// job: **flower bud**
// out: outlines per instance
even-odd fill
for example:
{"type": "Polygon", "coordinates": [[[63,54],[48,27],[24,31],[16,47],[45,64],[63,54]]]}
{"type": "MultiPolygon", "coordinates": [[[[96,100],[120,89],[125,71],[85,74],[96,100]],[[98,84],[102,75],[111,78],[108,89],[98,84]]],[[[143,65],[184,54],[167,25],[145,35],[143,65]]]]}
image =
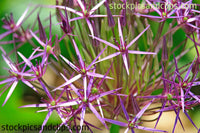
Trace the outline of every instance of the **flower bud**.
{"type": "Polygon", "coordinates": [[[39,33],[40,39],[41,41],[46,42],[47,39],[45,31],[40,20],[39,15],[39,13],[37,17],[38,21],[39,33]]]}
{"type": "Polygon", "coordinates": [[[162,61],[167,61],[168,59],[168,53],[166,41],[166,36],[164,36],[163,39],[163,46],[162,50],[163,48],[162,53],[162,61]]]}
{"type": "Polygon", "coordinates": [[[115,22],[113,17],[111,11],[107,2],[103,3],[105,4],[107,11],[108,20],[108,24],[110,27],[114,27],[115,26],[115,22]]]}

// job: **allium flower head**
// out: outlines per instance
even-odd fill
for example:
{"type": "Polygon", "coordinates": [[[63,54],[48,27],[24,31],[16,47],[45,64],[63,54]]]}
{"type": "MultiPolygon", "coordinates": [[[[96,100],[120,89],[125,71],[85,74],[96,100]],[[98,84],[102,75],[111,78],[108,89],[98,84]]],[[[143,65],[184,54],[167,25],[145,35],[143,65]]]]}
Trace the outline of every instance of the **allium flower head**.
{"type": "Polygon", "coordinates": [[[151,26],[146,27],[140,34],[127,45],[126,46],[126,41],[124,41],[121,27],[120,21],[118,18],[118,30],[120,39],[120,43],[119,44],[116,40],[116,42],[118,46],[116,46],[113,44],[111,44],[111,43],[101,39],[97,37],[95,37],[93,38],[115,49],[119,51],[120,52],[117,52],[97,61],[98,62],[99,62],[112,58],[121,54],[123,59],[127,74],[129,75],[128,63],[127,59],[127,55],[128,53],[131,54],[155,54],[157,53],[150,52],[136,51],[132,50],[128,50],[128,48],[132,46],[139,38],[139,37],[143,35],[143,33],[151,26]]]}

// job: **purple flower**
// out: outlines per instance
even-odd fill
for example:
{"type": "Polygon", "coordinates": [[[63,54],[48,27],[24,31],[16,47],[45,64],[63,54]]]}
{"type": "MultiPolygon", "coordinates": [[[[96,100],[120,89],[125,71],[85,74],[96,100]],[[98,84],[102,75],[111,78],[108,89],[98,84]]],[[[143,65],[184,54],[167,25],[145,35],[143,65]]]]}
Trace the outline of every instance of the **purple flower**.
{"type": "Polygon", "coordinates": [[[52,32],[51,28],[52,24],[51,19],[51,13],[50,16],[50,27],[49,40],[47,37],[44,29],[40,20],[39,16],[38,14],[38,18],[36,19],[38,19],[39,31],[39,38],[37,37],[35,33],[30,30],[31,35],[32,35],[43,48],[44,49],[39,49],[37,50],[43,52],[39,55],[46,54],[43,56],[46,56],[47,60],[50,54],[52,54],[58,61],[56,50],[58,50],[57,48],[59,44],[58,36],[56,35],[55,41],[55,45],[53,46],[54,41],[52,39],[52,32]]]}
{"type": "Polygon", "coordinates": [[[47,64],[47,56],[45,54],[43,55],[41,63],[37,62],[36,66],[33,65],[31,61],[32,60],[36,57],[41,56],[41,54],[39,54],[35,56],[34,57],[35,52],[39,49],[35,49],[31,56],[27,59],[24,55],[19,52],[18,51],[18,55],[22,58],[26,65],[30,67],[32,69],[28,71],[31,72],[31,71],[34,72],[34,78],[31,80],[36,80],[40,78],[45,74],[48,62],[47,64]]]}
{"type": "Polygon", "coordinates": [[[17,85],[20,80],[25,84],[30,87],[35,91],[37,92],[37,91],[34,86],[30,83],[28,79],[24,78],[28,76],[29,77],[34,77],[34,75],[27,72],[24,72],[26,67],[25,65],[23,68],[19,68],[18,64],[15,65],[9,58],[2,54],[2,56],[4,60],[9,67],[10,69],[8,71],[10,75],[8,76],[10,77],[6,77],[8,78],[2,81],[0,81],[0,84],[4,84],[7,83],[7,84],[4,89],[4,90],[0,95],[2,95],[10,86],[10,89],[4,102],[2,106],[4,106],[7,101],[8,100],[15,89],[17,85]]]}
{"type": "Polygon", "coordinates": [[[85,19],[88,25],[90,31],[93,37],[94,35],[94,33],[91,22],[90,22],[89,18],[102,17],[107,17],[107,15],[95,15],[97,14],[93,15],[93,13],[107,0],[103,0],[100,2],[90,10],[86,8],[85,4],[83,4],[81,0],[77,0],[77,2],[80,8],[81,8],[81,12],[75,10],[71,8],[63,6],[51,6],[49,7],[55,8],[66,9],[66,10],[78,15],[79,16],[81,17],[77,17],[69,20],[70,22],[73,21],[81,19],[85,19]]]}
{"type": "Polygon", "coordinates": [[[16,31],[20,27],[23,22],[26,15],[29,9],[29,6],[24,12],[17,22],[18,23],[15,23],[13,18],[13,14],[11,13],[9,17],[5,18],[2,20],[4,24],[2,27],[5,29],[9,30],[8,31],[2,34],[0,34],[0,40],[7,36],[8,35],[16,31]]]}
{"type": "Polygon", "coordinates": [[[70,100],[66,102],[62,102],[61,100],[61,96],[62,97],[64,92],[66,91],[64,89],[60,94],[57,99],[51,95],[48,89],[40,79],[39,82],[44,90],[49,99],[49,100],[42,99],[42,102],[44,103],[36,104],[26,105],[19,107],[22,108],[33,107],[46,108],[44,109],[36,112],[43,112],[47,111],[48,112],[46,117],[42,125],[42,127],[40,131],[40,133],[44,130],[43,129],[47,122],[54,110],[55,110],[62,121],[63,124],[67,127],[68,127],[69,131],[72,132],[71,129],[66,122],[67,119],[65,118],[63,113],[62,113],[64,108],[62,107],[65,106],[72,106],[78,104],[79,104],[79,102],[75,100],[71,100],[70,102],[70,100]]]}
{"type": "MultiPolygon", "coordinates": [[[[102,54],[106,47],[100,52],[98,56],[94,59],[90,65],[86,67],[84,62],[79,51],[77,46],[74,40],[72,40],[74,45],[75,49],[78,59],[80,66],[81,67],[78,67],[76,66],[63,56],[61,54],[60,56],[69,66],[79,73],[79,74],[71,79],[67,82],[60,86],[55,89],[56,90],[58,88],[62,87],[71,83],[81,78],[82,76],[83,80],[85,99],[86,97],[86,92],[87,80],[87,76],[98,77],[98,78],[102,78],[105,76],[97,73],[91,72],[90,71],[96,68],[91,68],[94,63],[99,57],[102,54]]],[[[111,79],[113,79],[107,76],[106,78],[111,79]]]]}
{"type": "Polygon", "coordinates": [[[173,9],[173,10],[170,8],[166,8],[167,5],[164,4],[168,4],[166,3],[171,4],[173,3],[163,2],[159,3],[161,4],[161,8],[160,6],[159,8],[154,6],[155,4],[152,3],[148,0],[146,0],[146,1],[153,10],[158,13],[159,16],[147,15],[136,13],[134,14],[137,15],[145,17],[152,19],[157,19],[161,20],[159,22],[165,21],[167,18],[177,18],[177,16],[172,16],[176,11],[178,9],[173,9]],[[162,6],[163,5],[165,6],[162,6]]]}
{"type": "Polygon", "coordinates": [[[150,26],[149,26],[146,28],[134,39],[127,45],[126,46],[126,41],[124,41],[121,27],[120,21],[118,18],[118,28],[120,40],[120,43],[116,42],[118,45],[118,46],[113,45],[115,44],[111,44],[111,43],[101,39],[97,37],[94,37],[94,39],[96,39],[101,42],[119,51],[120,52],[117,52],[101,59],[95,63],[99,62],[112,58],[121,54],[123,59],[126,71],[129,76],[128,62],[127,60],[127,56],[128,52],[130,54],[155,54],[157,53],[150,52],[136,51],[132,50],[128,50],[128,48],[132,46],[139,38],[150,26]]]}
{"type": "Polygon", "coordinates": [[[127,123],[115,120],[104,118],[104,120],[110,123],[112,123],[116,125],[122,126],[123,127],[127,127],[127,128],[124,133],[127,133],[130,129],[132,133],[134,133],[134,129],[136,128],[141,130],[145,130],[153,132],[166,132],[166,131],[155,129],[150,128],[146,127],[140,126],[141,122],[140,124],[139,120],[147,109],[151,104],[153,101],[153,100],[151,101],[140,110],[133,119],[130,118],[128,112],[127,112],[123,103],[123,102],[120,97],[119,97],[122,109],[124,114],[126,118],[127,123]]]}

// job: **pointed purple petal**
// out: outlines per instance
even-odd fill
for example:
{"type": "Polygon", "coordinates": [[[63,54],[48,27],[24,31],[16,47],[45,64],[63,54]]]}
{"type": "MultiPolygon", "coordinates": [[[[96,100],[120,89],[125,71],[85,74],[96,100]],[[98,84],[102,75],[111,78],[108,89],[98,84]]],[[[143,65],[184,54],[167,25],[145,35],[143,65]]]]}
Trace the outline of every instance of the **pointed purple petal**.
{"type": "Polygon", "coordinates": [[[127,111],[123,103],[123,102],[120,97],[119,97],[122,109],[125,115],[127,121],[129,121],[129,119],[130,119],[127,111]]]}
{"type": "Polygon", "coordinates": [[[181,90],[181,99],[182,111],[185,112],[184,107],[184,92],[182,88],[181,88],[180,92],[181,90]]]}
{"type": "Polygon", "coordinates": [[[40,133],[42,133],[43,129],[47,122],[53,111],[53,108],[51,111],[50,109],[43,123],[41,128],[40,133]]]}
{"type": "Polygon", "coordinates": [[[77,0],[78,4],[80,7],[83,13],[85,11],[86,9],[82,2],[80,1],[82,0],[77,0]]]}
{"type": "Polygon", "coordinates": [[[145,1],[153,8],[154,12],[155,11],[161,16],[162,16],[161,12],[157,9],[159,8],[157,8],[148,0],[145,1]]]}
{"type": "Polygon", "coordinates": [[[76,66],[63,56],[61,54],[60,56],[68,65],[74,69],[74,70],[79,71],[79,67],[78,69],[76,66]]]}
{"type": "Polygon", "coordinates": [[[82,76],[83,75],[79,74],[69,80],[63,84],[54,89],[53,91],[55,91],[61,88],[62,87],[63,87],[70,84],[75,81],[82,77],[82,76]]]}
{"type": "Polygon", "coordinates": [[[80,116],[81,116],[80,125],[81,129],[80,129],[79,133],[81,133],[84,119],[86,108],[86,106],[83,106],[82,109],[80,116]]]}
{"type": "Polygon", "coordinates": [[[187,112],[187,111],[184,112],[185,114],[193,125],[197,130],[198,130],[197,126],[195,124],[187,112]]]}
{"type": "Polygon", "coordinates": [[[12,30],[8,30],[10,31],[6,31],[5,33],[0,34],[0,40],[12,33],[15,31],[12,30]]]}
{"type": "Polygon", "coordinates": [[[155,55],[157,53],[151,52],[140,51],[128,50],[128,53],[133,54],[154,54],[155,55]]]}
{"type": "Polygon", "coordinates": [[[2,81],[0,81],[0,84],[2,84],[10,82],[17,80],[17,78],[15,77],[11,78],[9,78],[2,81]]]}
{"type": "Polygon", "coordinates": [[[9,61],[2,53],[2,56],[6,63],[10,68],[10,69],[14,71],[18,71],[16,67],[15,67],[11,61],[9,61]]]}
{"type": "Polygon", "coordinates": [[[195,61],[194,59],[188,70],[184,78],[183,82],[187,80],[192,69],[193,65],[195,61]]]}
{"type": "Polygon", "coordinates": [[[32,84],[25,80],[22,80],[22,82],[31,88],[35,91],[38,92],[37,90],[32,84]]]}
{"type": "Polygon", "coordinates": [[[29,31],[31,34],[37,41],[41,46],[45,47],[46,44],[39,39],[35,34],[35,33],[30,30],[29,31]]]}
{"type": "Polygon", "coordinates": [[[19,26],[22,24],[23,20],[25,17],[29,9],[29,6],[24,12],[17,22],[16,25],[19,26]]]}
{"type": "Polygon", "coordinates": [[[45,7],[54,8],[65,9],[63,10],[67,9],[66,10],[76,14],[82,17],[83,17],[83,14],[71,8],[64,6],[52,5],[50,5],[45,7]]]}
{"type": "Polygon", "coordinates": [[[121,52],[117,52],[115,53],[110,55],[104,58],[99,60],[100,61],[94,62],[96,63],[109,59],[110,59],[121,54],[121,52]]]}
{"type": "Polygon", "coordinates": [[[48,107],[50,105],[46,103],[42,103],[40,104],[33,104],[21,106],[18,108],[22,108],[33,107],[48,107]]]}
{"type": "MultiPolygon", "coordinates": [[[[96,73],[91,72],[87,72],[88,77],[89,76],[101,78],[105,78],[104,77],[104,75],[96,73]]],[[[108,76],[105,77],[107,79],[114,79],[108,76]]]]}
{"type": "MultiPolygon", "coordinates": [[[[69,101],[71,102],[66,102],[60,103],[55,106],[59,107],[66,107],[76,105],[81,103],[81,101],[69,101]]],[[[52,108],[54,108],[53,106],[52,108]]]]}
{"type": "Polygon", "coordinates": [[[104,120],[110,123],[114,123],[113,124],[125,127],[128,127],[128,124],[123,122],[118,121],[110,119],[104,118],[104,120]]]}
{"type": "Polygon", "coordinates": [[[107,45],[98,55],[87,68],[88,69],[92,68],[91,67],[101,55],[107,47],[107,45]]]}
{"type": "Polygon", "coordinates": [[[7,101],[10,97],[16,87],[18,83],[18,81],[14,81],[14,82],[11,87],[4,102],[2,106],[4,106],[7,101]]]}
{"type": "Polygon", "coordinates": [[[124,48],[124,42],[123,35],[120,22],[120,19],[118,17],[118,28],[120,40],[121,43],[120,43],[124,48]]]}
{"type": "Polygon", "coordinates": [[[126,54],[122,54],[123,60],[125,67],[126,70],[128,75],[129,75],[128,60],[127,62],[127,59],[126,54]]]}
{"type": "Polygon", "coordinates": [[[96,95],[92,97],[90,97],[90,100],[93,101],[94,99],[98,99],[99,98],[113,93],[123,88],[118,88],[113,90],[105,92],[104,92],[98,95],[96,95]]]}
{"type": "Polygon", "coordinates": [[[29,67],[32,67],[33,65],[25,56],[24,58],[24,54],[23,56],[20,52],[17,52],[18,54],[29,67]]]}
{"type": "Polygon", "coordinates": [[[84,19],[84,17],[75,17],[77,18],[73,18],[68,21],[70,22],[75,21],[80,19],[84,19]]]}
{"type": "Polygon", "coordinates": [[[82,58],[76,43],[75,42],[73,38],[72,42],[73,40],[74,47],[78,58],[80,65],[81,63],[81,68],[84,68],[85,66],[82,58]]]}
{"type": "Polygon", "coordinates": [[[53,101],[54,100],[51,94],[48,89],[40,79],[38,79],[39,82],[46,94],[51,101],[53,101]]]}
{"type": "Polygon", "coordinates": [[[88,104],[90,109],[101,122],[108,130],[108,128],[106,124],[104,119],[102,119],[102,118],[96,110],[92,105],[90,102],[89,104],[88,104]]]}
{"type": "Polygon", "coordinates": [[[167,131],[156,129],[145,127],[141,126],[137,126],[138,129],[149,131],[154,132],[167,132],[167,131]]]}
{"type": "MultiPolygon", "coordinates": [[[[94,36],[93,38],[109,46],[115,48],[113,49],[119,50],[119,48],[113,44],[111,44],[111,43],[106,41],[94,36]]],[[[91,35],[88,36],[93,37],[91,35]]]]}
{"type": "Polygon", "coordinates": [[[136,42],[140,37],[141,36],[142,36],[145,31],[151,26],[149,24],[139,35],[135,38],[127,45],[127,50],[131,45],[132,47],[132,44],[136,42]]]}
{"type": "Polygon", "coordinates": [[[87,99],[87,80],[86,76],[83,76],[83,80],[84,90],[84,99],[87,99]]]}
{"type": "Polygon", "coordinates": [[[38,14],[37,18],[38,22],[39,32],[39,36],[41,41],[46,42],[47,39],[45,31],[40,19],[39,14],[38,14]]]}
{"type": "Polygon", "coordinates": [[[143,110],[142,108],[139,113],[136,115],[132,121],[132,122],[136,122],[140,117],[141,119],[141,117],[147,109],[151,104],[152,103],[154,99],[152,100],[144,107],[143,106],[143,110]]]}
{"type": "Polygon", "coordinates": [[[90,10],[89,15],[90,15],[95,11],[102,5],[103,5],[106,0],[103,0],[96,5],[90,10]]]}
{"type": "Polygon", "coordinates": [[[98,104],[101,115],[102,118],[104,118],[103,111],[101,106],[100,101],[101,100],[97,99],[97,104],[98,104]]]}
{"type": "Polygon", "coordinates": [[[91,33],[92,38],[94,38],[94,31],[91,23],[88,18],[87,20],[86,18],[86,21],[88,25],[89,29],[91,33]]]}

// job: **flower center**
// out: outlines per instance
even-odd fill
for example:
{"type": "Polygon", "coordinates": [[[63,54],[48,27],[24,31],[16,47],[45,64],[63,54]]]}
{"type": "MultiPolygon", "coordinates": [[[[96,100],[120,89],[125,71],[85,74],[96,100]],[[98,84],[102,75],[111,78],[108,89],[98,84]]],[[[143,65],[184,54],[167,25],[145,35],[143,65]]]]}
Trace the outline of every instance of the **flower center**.
{"type": "Polygon", "coordinates": [[[85,103],[87,103],[88,100],[84,98],[82,101],[85,103]]]}
{"type": "Polygon", "coordinates": [[[55,106],[56,104],[57,103],[53,100],[51,103],[51,106],[55,106]]]}
{"type": "Polygon", "coordinates": [[[125,52],[126,50],[126,49],[123,45],[120,49],[121,52],[125,52]]]}
{"type": "MultiPolygon", "coordinates": [[[[52,48],[51,46],[47,45],[46,49],[46,53],[50,53],[50,52],[52,48]]],[[[45,50],[45,46],[43,49],[45,50]]]]}
{"type": "Polygon", "coordinates": [[[78,109],[79,106],[78,105],[74,105],[71,107],[75,110],[78,109]]]}
{"type": "Polygon", "coordinates": [[[162,16],[165,17],[167,16],[166,12],[162,12],[162,16]]]}
{"type": "Polygon", "coordinates": [[[87,15],[89,15],[87,10],[84,11],[84,16],[87,17],[89,16],[87,15]]]}
{"type": "Polygon", "coordinates": [[[13,29],[14,28],[14,24],[10,24],[10,28],[13,29]]]}
{"type": "Polygon", "coordinates": [[[186,21],[189,19],[186,17],[184,17],[183,20],[186,21]]]}
{"type": "Polygon", "coordinates": [[[185,81],[182,85],[183,88],[187,87],[187,83],[185,81]]]}
{"type": "Polygon", "coordinates": [[[92,94],[94,94],[98,92],[98,89],[95,87],[93,87],[91,91],[92,94]]]}
{"type": "Polygon", "coordinates": [[[86,73],[86,69],[84,67],[81,71],[81,72],[84,76],[86,73]]]}
{"type": "Polygon", "coordinates": [[[173,98],[172,94],[168,93],[170,94],[167,94],[167,100],[172,100],[173,98]]]}

